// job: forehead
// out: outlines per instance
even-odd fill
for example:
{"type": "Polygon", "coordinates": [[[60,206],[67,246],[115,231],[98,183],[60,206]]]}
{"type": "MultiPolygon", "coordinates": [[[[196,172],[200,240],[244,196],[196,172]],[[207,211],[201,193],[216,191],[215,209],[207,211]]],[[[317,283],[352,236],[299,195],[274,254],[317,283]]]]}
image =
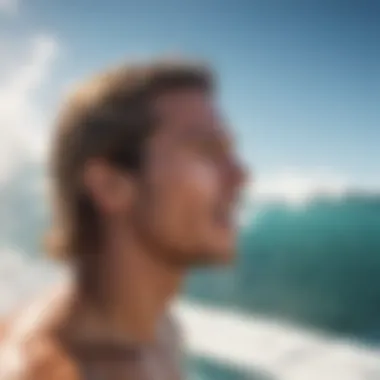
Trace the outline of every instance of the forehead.
{"type": "Polygon", "coordinates": [[[190,138],[205,135],[226,135],[226,129],[219,109],[213,96],[203,91],[196,89],[191,89],[172,92],[161,96],[155,101],[155,111],[159,118],[163,131],[174,136],[181,137],[186,137],[190,138]]]}

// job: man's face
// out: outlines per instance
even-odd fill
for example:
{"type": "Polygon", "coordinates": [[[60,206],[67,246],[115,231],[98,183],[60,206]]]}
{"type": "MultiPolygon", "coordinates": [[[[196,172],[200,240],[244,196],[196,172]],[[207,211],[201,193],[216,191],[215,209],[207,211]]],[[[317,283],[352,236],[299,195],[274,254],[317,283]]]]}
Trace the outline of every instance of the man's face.
{"type": "Polygon", "coordinates": [[[144,174],[141,180],[140,189],[135,211],[137,228],[147,240],[156,246],[160,256],[174,264],[186,266],[223,262],[228,262],[233,256],[235,250],[236,228],[236,208],[240,191],[244,181],[244,174],[235,155],[233,143],[210,96],[198,90],[186,90],[163,95],[156,101],[154,109],[160,121],[156,132],[148,144],[144,174]]]}

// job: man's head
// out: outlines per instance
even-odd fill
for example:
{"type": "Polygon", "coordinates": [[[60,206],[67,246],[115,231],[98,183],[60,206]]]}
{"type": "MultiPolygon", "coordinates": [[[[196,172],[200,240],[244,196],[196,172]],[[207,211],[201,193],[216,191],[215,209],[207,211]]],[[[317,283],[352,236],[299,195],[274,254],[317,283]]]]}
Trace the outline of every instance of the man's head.
{"type": "Polygon", "coordinates": [[[235,206],[245,176],[235,156],[234,147],[214,98],[214,84],[211,72],[202,66],[181,62],[167,62],[126,66],[105,72],[82,85],[69,99],[59,119],[53,148],[52,169],[56,211],[56,226],[63,242],[63,252],[74,258],[93,254],[101,245],[105,229],[121,229],[139,239],[160,259],[172,264],[184,266],[228,261],[235,249],[235,206]]]}

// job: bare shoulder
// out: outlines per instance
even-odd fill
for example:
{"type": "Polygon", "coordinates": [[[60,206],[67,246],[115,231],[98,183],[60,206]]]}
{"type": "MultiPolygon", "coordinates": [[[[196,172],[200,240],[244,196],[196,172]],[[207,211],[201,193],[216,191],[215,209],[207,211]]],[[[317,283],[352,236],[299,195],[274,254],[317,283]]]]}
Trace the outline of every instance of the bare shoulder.
{"type": "Polygon", "coordinates": [[[53,332],[55,324],[58,320],[58,315],[60,302],[51,304],[52,300],[48,298],[38,301],[21,310],[6,321],[0,325],[0,380],[79,380],[80,378],[78,369],[75,362],[65,350],[53,332]]]}
{"type": "Polygon", "coordinates": [[[10,342],[8,344],[4,343],[0,348],[0,379],[7,380],[80,380],[80,375],[78,369],[74,362],[51,337],[36,336],[26,342],[17,344],[10,342]]]}

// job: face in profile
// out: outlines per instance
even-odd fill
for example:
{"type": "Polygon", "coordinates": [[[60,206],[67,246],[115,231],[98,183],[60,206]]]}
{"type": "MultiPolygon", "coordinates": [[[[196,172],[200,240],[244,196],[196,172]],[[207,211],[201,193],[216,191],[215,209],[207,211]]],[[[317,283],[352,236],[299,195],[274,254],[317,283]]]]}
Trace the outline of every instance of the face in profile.
{"type": "Polygon", "coordinates": [[[244,183],[244,173],[235,155],[233,143],[211,97],[198,90],[187,90],[166,94],[157,99],[154,109],[160,121],[155,133],[148,142],[145,159],[145,170],[141,179],[139,195],[136,201],[136,222],[143,237],[157,248],[157,255],[173,264],[186,266],[228,262],[234,256],[236,233],[236,209],[241,189],[244,183]]]}

